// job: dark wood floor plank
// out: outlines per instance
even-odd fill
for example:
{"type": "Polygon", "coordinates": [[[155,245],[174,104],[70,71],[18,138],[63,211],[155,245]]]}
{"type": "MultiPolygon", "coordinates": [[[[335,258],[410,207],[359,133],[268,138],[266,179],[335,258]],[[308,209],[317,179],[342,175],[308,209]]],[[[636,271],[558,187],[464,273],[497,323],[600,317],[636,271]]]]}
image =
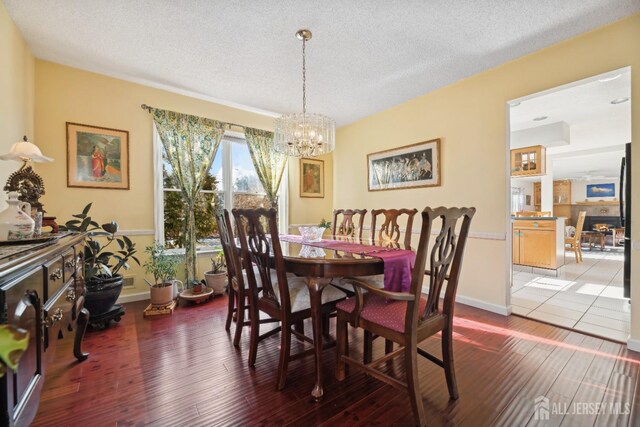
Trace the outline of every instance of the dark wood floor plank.
{"type": "MultiPolygon", "coordinates": [[[[49,367],[35,426],[228,426],[302,426],[413,425],[413,419],[408,396],[358,371],[352,371],[342,383],[334,379],[335,353],[332,348],[324,351],[325,394],[322,403],[314,403],[309,396],[314,383],[314,363],[311,357],[291,361],[285,390],[276,392],[275,381],[280,340],[278,334],[261,343],[255,368],[247,367],[248,333],[244,333],[238,349],[232,345],[232,335],[224,330],[227,300],[223,297],[198,306],[181,307],[168,317],[147,320],[141,316],[146,302],[126,304],[127,313],[120,323],[104,331],[89,331],[83,348],[92,354],[84,363],[74,362],[70,348],[58,347],[58,355],[66,353],[49,367]]],[[[460,397],[456,402],[449,399],[442,369],[426,360],[419,360],[420,386],[425,410],[432,426],[536,425],[532,420],[533,400],[539,393],[559,403],[588,402],[614,403],[624,398],[639,408],[639,354],[628,351],[620,344],[594,338],[515,316],[505,317],[457,304],[454,331],[454,355],[460,397]]],[[[638,414],[615,418],[604,416],[563,416],[561,423],[554,418],[549,425],[573,426],[592,425],[636,425],[638,414]]],[[[362,354],[362,331],[351,330],[349,340],[352,355],[358,359],[362,354]]],[[[440,339],[433,338],[421,343],[421,347],[440,358],[440,339]]],[[[383,368],[398,378],[405,377],[401,358],[383,368]]],[[[384,354],[383,340],[375,340],[374,356],[384,354]]],[[[305,347],[302,343],[294,341],[294,352],[305,347]]]]}

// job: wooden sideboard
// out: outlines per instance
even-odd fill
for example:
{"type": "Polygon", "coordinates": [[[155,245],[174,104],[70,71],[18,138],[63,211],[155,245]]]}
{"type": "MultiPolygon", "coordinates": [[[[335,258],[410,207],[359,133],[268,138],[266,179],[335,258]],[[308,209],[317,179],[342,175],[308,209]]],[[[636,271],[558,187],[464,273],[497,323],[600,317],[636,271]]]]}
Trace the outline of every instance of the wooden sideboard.
{"type": "MultiPolygon", "coordinates": [[[[56,356],[56,347],[59,340],[73,340],[74,355],[80,362],[89,356],[81,351],[81,344],[90,314],[84,308],[84,282],[82,274],[84,235],[68,234],[46,243],[21,250],[19,246],[0,247],[0,323],[10,323],[28,331],[30,335],[29,347],[22,357],[17,372],[8,371],[0,380],[2,395],[0,403],[1,416],[0,425],[17,426],[28,426],[34,418],[38,408],[40,394],[48,365],[56,356]],[[8,251],[20,251],[10,254],[2,253],[8,251]]],[[[57,358],[71,358],[71,354],[58,354],[57,358]]]]}
{"type": "Polygon", "coordinates": [[[514,219],[512,226],[513,231],[512,252],[512,258],[513,264],[550,269],[557,269],[564,265],[564,218],[552,218],[520,219],[514,219]]]}

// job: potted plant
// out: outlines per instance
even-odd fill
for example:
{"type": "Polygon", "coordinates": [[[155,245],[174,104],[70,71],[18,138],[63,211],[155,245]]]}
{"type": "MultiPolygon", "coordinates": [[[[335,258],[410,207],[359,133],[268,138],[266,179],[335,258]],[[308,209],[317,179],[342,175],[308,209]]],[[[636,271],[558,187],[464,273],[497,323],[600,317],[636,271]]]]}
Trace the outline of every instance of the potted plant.
{"type": "Polygon", "coordinates": [[[204,273],[205,277],[206,285],[212,289],[215,294],[220,294],[224,292],[226,285],[227,280],[226,269],[226,265],[223,253],[221,251],[216,257],[211,259],[211,270],[204,273]]]}
{"type": "Polygon", "coordinates": [[[326,229],[325,230],[325,231],[330,228],[331,228],[331,221],[326,221],[325,218],[322,218],[320,224],[319,222],[318,227],[326,229]]]}
{"type": "Polygon", "coordinates": [[[90,313],[90,318],[95,318],[110,311],[120,295],[124,280],[119,271],[129,269],[129,261],[132,260],[141,265],[136,256],[136,245],[127,236],[116,236],[118,229],[118,224],[114,221],[100,225],[92,219],[89,213],[92,203],[88,203],[80,214],[73,215],[74,219],[66,222],[60,229],[71,231],[87,233],[84,249],[84,258],[83,273],[85,280],[85,302],[84,306],[90,313]]]}
{"type": "Polygon", "coordinates": [[[155,307],[164,307],[170,304],[175,296],[174,288],[175,282],[175,276],[179,262],[174,256],[166,254],[166,248],[158,242],[154,242],[154,244],[145,248],[145,252],[149,255],[149,259],[144,263],[145,272],[154,276],[154,283],[149,282],[146,278],[145,281],[150,285],[151,304],[155,307]]]}

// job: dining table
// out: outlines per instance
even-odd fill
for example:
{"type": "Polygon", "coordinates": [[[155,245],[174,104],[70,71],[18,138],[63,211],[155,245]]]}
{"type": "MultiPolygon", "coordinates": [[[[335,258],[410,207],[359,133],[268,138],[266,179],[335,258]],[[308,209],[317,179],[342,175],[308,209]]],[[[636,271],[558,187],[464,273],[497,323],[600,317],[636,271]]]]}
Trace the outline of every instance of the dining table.
{"type": "MultiPolygon", "coordinates": [[[[316,402],[322,401],[323,391],[323,373],[322,354],[329,331],[323,331],[323,322],[321,310],[322,302],[322,291],[335,279],[344,277],[367,276],[385,274],[385,261],[379,254],[397,253],[401,252],[406,255],[414,252],[409,248],[405,248],[394,242],[377,242],[364,239],[345,238],[335,237],[314,242],[303,242],[300,236],[292,235],[281,235],[279,239],[281,246],[287,272],[303,277],[309,291],[315,364],[315,382],[311,395],[316,402]]],[[[408,273],[404,271],[410,278],[410,268],[408,273]]]]}

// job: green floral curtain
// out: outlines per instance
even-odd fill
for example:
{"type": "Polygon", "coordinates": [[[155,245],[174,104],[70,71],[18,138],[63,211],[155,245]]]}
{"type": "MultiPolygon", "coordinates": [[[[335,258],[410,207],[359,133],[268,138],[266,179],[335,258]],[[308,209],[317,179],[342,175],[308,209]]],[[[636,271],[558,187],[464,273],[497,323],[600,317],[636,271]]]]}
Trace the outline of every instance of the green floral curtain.
{"type": "Polygon", "coordinates": [[[199,192],[216,153],[224,133],[224,123],[210,119],[158,109],[150,109],[168,161],[179,183],[186,205],[187,216],[185,222],[186,275],[188,283],[197,279],[196,254],[196,241],[194,207],[199,192]]]}
{"type": "Polygon", "coordinates": [[[245,135],[251,158],[259,179],[263,186],[272,207],[277,208],[277,194],[281,181],[284,170],[286,166],[287,158],[286,154],[278,153],[274,150],[273,138],[274,136],[273,132],[249,128],[245,128],[245,135]]]}

